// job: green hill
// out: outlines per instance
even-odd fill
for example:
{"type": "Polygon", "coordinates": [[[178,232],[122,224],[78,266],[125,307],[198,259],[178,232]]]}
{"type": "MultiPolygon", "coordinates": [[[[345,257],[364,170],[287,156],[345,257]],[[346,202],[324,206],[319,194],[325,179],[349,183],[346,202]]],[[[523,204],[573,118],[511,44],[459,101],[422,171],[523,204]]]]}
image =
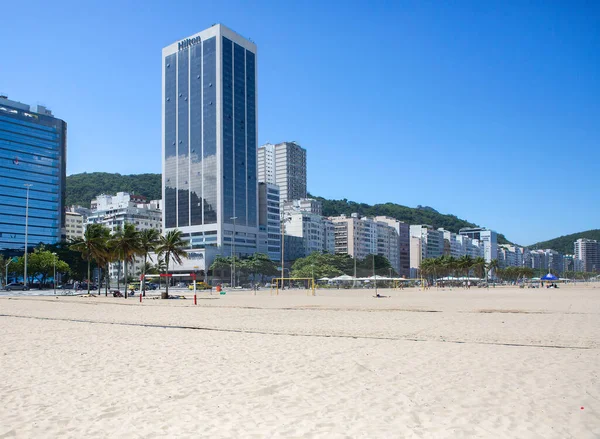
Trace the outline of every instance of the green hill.
{"type": "MultiPolygon", "coordinates": [[[[88,207],[93,198],[102,193],[111,194],[121,191],[133,193],[145,196],[150,199],[161,199],[161,174],[151,174],[126,175],[96,172],[71,175],[67,177],[66,192],[66,205],[80,205],[88,207]]],[[[475,224],[459,218],[453,215],[443,214],[428,206],[419,206],[413,208],[393,203],[371,205],[347,200],[330,200],[317,196],[309,195],[323,202],[323,213],[327,216],[334,216],[342,214],[350,215],[355,212],[367,216],[389,216],[410,224],[428,224],[436,228],[442,227],[456,233],[463,227],[475,227],[475,224]]],[[[503,235],[498,234],[499,244],[508,242],[503,235]]]]}
{"type": "Polygon", "coordinates": [[[88,208],[92,199],[101,194],[114,194],[121,191],[145,196],[150,200],[158,199],[162,198],[161,181],[161,174],[143,174],[125,175],[110,173],[97,172],[93,173],[74,174],[67,177],[66,182],[66,200],[65,205],[69,206],[74,205],[80,205],[88,208]]]}
{"type": "MultiPolygon", "coordinates": [[[[342,214],[349,215],[355,212],[365,216],[389,216],[412,225],[421,224],[427,224],[432,226],[436,229],[440,227],[458,234],[459,228],[468,227],[476,227],[477,225],[449,214],[442,214],[428,206],[419,206],[413,208],[389,202],[384,204],[379,204],[371,205],[364,203],[359,203],[345,199],[339,200],[329,200],[318,196],[310,195],[313,198],[320,200],[323,205],[323,214],[326,216],[336,216],[342,214]]],[[[498,234],[498,243],[508,243],[504,235],[498,234]]]]}
{"type": "Polygon", "coordinates": [[[552,249],[564,254],[573,254],[574,250],[574,242],[580,238],[586,238],[600,241],[600,229],[595,229],[563,236],[550,240],[536,243],[528,247],[531,249],[552,249]]]}

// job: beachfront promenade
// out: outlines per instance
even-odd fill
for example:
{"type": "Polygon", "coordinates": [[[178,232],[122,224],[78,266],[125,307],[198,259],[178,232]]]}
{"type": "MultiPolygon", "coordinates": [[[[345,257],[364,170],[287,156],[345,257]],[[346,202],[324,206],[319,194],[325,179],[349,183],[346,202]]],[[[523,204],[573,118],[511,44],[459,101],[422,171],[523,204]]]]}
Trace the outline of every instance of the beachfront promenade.
{"type": "Polygon", "coordinates": [[[233,292],[223,295],[200,293],[196,307],[189,291],[186,300],[147,300],[97,297],[0,297],[0,327],[2,335],[0,437],[420,437],[453,438],[491,437],[590,438],[600,437],[600,288],[589,285],[547,289],[512,288],[381,291],[390,298],[374,299],[372,290],[317,290],[317,297],[307,296],[305,290],[286,290],[273,297],[269,290],[233,292]]]}

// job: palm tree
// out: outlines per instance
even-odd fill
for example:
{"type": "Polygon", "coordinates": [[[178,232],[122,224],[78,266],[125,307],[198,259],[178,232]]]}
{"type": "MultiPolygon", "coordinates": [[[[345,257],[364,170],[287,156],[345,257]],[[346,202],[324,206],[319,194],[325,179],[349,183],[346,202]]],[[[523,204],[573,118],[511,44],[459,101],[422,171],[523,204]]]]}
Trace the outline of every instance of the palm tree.
{"type": "Polygon", "coordinates": [[[442,277],[446,277],[454,273],[456,266],[456,260],[453,256],[445,255],[437,259],[439,259],[440,270],[439,273],[442,277]]]}
{"type": "Polygon", "coordinates": [[[462,270],[464,274],[467,279],[469,277],[469,273],[473,264],[473,259],[472,257],[468,255],[463,255],[465,256],[460,257],[458,261],[458,267],[462,270]]]}
{"type": "Polygon", "coordinates": [[[485,259],[482,257],[477,257],[473,262],[472,267],[477,277],[482,278],[485,272],[487,264],[485,259]]]}
{"type": "Polygon", "coordinates": [[[104,270],[105,288],[105,295],[107,295],[108,289],[108,264],[112,259],[112,252],[110,246],[111,236],[110,231],[107,227],[103,226],[100,235],[101,239],[101,243],[100,247],[94,256],[98,266],[98,295],[102,294],[101,293],[101,276],[102,270],[104,270]]]}
{"type": "Polygon", "coordinates": [[[488,265],[488,273],[494,272],[493,273],[494,277],[494,281],[493,284],[495,288],[495,278],[497,275],[500,267],[499,266],[499,261],[496,259],[492,259],[488,265]]]}
{"type": "Polygon", "coordinates": [[[128,298],[128,264],[134,261],[134,256],[140,252],[139,232],[135,228],[134,224],[125,223],[122,229],[118,230],[112,240],[112,244],[119,257],[124,263],[125,290],[124,297],[128,298]]]}
{"type": "Polygon", "coordinates": [[[106,278],[107,292],[110,288],[110,279],[109,272],[110,264],[118,263],[117,288],[120,291],[120,276],[119,278],[120,270],[120,256],[119,252],[115,247],[115,238],[116,234],[113,233],[107,243],[107,259],[105,260],[106,268],[106,278]]]}
{"type": "Polygon", "coordinates": [[[443,255],[442,257],[436,258],[432,258],[431,261],[431,268],[433,272],[433,283],[434,281],[436,287],[439,287],[438,280],[438,275],[442,272],[444,268],[443,261],[443,255]]]}
{"type": "Polygon", "coordinates": [[[168,299],[168,284],[169,264],[171,260],[180,264],[182,262],[181,258],[187,256],[187,254],[184,250],[188,245],[182,238],[182,232],[176,229],[168,232],[163,236],[161,236],[160,241],[156,248],[157,254],[164,255],[164,259],[166,266],[166,272],[167,276],[166,291],[160,294],[162,299],[168,299]]]}
{"type": "Polygon", "coordinates": [[[83,259],[87,261],[87,292],[89,296],[90,291],[91,261],[101,256],[104,249],[104,237],[106,228],[101,224],[91,224],[86,227],[83,238],[74,242],[69,248],[72,250],[80,252],[83,259]]]}
{"type": "Polygon", "coordinates": [[[148,263],[148,257],[152,262],[152,259],[149,255],[150,252],[154,251],[159,241],[160,237],[160,233],[155,229],[152,228],[141,231],[139,237],[140,237],[139,242],[140,253],[143,257],[142,277],[141,288],[142,293],[145,297],[145,291],[146,275],[148,263]]]}
{"type": "Polygon", "coordinates": [[[454,257],[450,256],[447,260],[447,264],[448,272],[452,274],[453,277],[456,277],[456,272],[458,269],[458,261],[459,260],[454,257]]]}
{"type": "Polygon", "coordinates": [[[436,268],[435,267],[435,259],[433,258],[426,258],[421,261],[420,267],[421,273],[421,277],[425,277],[426,279],[435,273],[436,268]]]}

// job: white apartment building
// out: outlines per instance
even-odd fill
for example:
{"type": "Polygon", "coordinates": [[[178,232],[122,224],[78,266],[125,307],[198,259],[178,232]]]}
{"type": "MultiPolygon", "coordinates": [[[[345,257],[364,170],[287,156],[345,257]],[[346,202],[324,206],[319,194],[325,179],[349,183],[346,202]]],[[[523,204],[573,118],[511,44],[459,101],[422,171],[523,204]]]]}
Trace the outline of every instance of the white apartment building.
{"type": "Polygon", "coordinates": [[[159,200],[154,200],[147,203],[144,197],[137,196],[124,192],[120,192],[115,195],[109,195],[103,194],[91,201],[92,213],[88,216],[86,224],[99,223],[104,224],[112,233],[122,227],[124,223],[134,224],[137,230],[141,230],[153,228],[162,233],[162,211],[157,207],[161,204],[159,200]]]}
{"type": "Polygon", "coordinates": [[[71,212],[67,211],[65,214],[65,235],[67,241],[72,241],[76,240],[83,239],[85,230],[84,220],[84,216],[80,214],[75,212],[71,212]]]}
{"type": "Polygon", "coordinates": [[[457,240],[461,243],[462,249],[463,254],[469,256],[474,259],[480,257],[484,258],[484,249],[482,243],[477,239],[472,239],[467,236],[461,235],[457,235],[457,240]]]}
{"type": "MultiPolygon", "coordinates": [[[[156,200],[148,202],[142,197],[129,194],[125,192],[120,192],[115,195],[109,195],[103,194],[99,196],[91,202],[92,212],[87,219],[86,226],[90,224],[103,224],[113,233],[122,228],[125,223],[133,224],[138,231],[149,229],[155,229],[162,233],[162,212],[157,208],[160,204],[160,200],[156,200]]],[[[117,263],[110,265],[109,274],[112,278],[116,278],[119,271],[123,273],[122,268],[122,264],[117,263]]],[[[137,258],[129,270],[132,275],[136,275],[140,270],[143,260],[137,258]]]]}
{"type": "Polygon", "coordinates": [[[328,218],[323,217],[323,234],[324,252],[331,254],[335,254],[335,224],[328,218]]]}
{"type": "Polygon", "coordinates": [[[68,212],[77,213],[83,216],[84,220],[84,222],[91,213],[93,211],[89,208],[87,208],[82,206],[76,205],[72,205],[65,210],[68,212]]]}
{"type": "Polygon", "coordinates": [[[546,259],[547,269],[556,275],[562,273],[564,268],[564,262],[562,254],[554,250],[550,249],[546,249],[545,251],[546,259]]]}
{"type": "Polygon", "coordinates": [[[504,268],[512,266],[520,266],[523,265],[518,263],[518,254],[516,250],[516,246],[506,245],[508,244],[503,244],[498,246],[498,263],[500,268],[504,268]]]}
{"type": "Polygon", "coordinates": [[[322,252],[334,254],[335,248],[335,236],[333,232],[334,228],[333,223],[328,219],[316,214],[305,211],[297,210],[289,210],[284,212],[285,219],[284,224],[285,232],[286,236],[301,238],[301,243],[297,240],[290,240],[290,242],[295,242],[297,247],[301,244],[301,250],[288,248],[286,259],[293,259],[307,256],[314,252],[322,252]]]}
{"type": "Polygon", "coordinates": [[[420,237],[410,236],[410,278],[418,278],[420,274],[419,272],[422,259],[422,242],[420,237]]]}
{"type": "Polygon", "coordinates": [[[322,203],[316,199],[308,198],[304,198],[300,199],[297,199],[286,201],[282,203],[283,209],[285,211],[295,211],[293,210],[304,211],[318,215],[322,215],[322,203]]]}
{"type": "Polygon", "coordinates": [[[281,237],[280,214],[280,208],[279,187],[273,184],[261,182],[259,185],[259,235],[258,252],[267,254],[272,261],[281,261],[281,237]]]}
{"type": "Polygon", "coordinates": [[[429,258],[437,258],[442,256],[444,251],[444,241],[443,232],[438,230],[433,229],[433,227],[429,225],[410,225],[410,232],[411,236],[421,239],[421,260],[429,258]]]}
{"type": "Polygon", "coordinates": [[[568,272],[574,272],[575,270],[575,260],[574,255],[564,255],[563,258],[563,273],[568,272]]]}
{"type": "Polygon", "coordinates": [[[482,256],[488,264],[491,260],[498,258],[497,250],[498,248],[497,239],[497,233],[494,231],[482,228],[476,227],[474,228],[463,228],[459,230],[459,234],[470,238],[479,242],[483,251],[482,256]]]}
{"type": "MultiPolygon", "coordinates": [[[[563,255],[556,251],[551,249],[543,249],[531,250],[523,249],[523,254],[522,265],[526,267],[547,271],[550,271],[554,274],[561,274],[564,270],[564,259],[563,255]]],[[[518,256],[517,258],[517,267],[518,265],[518,256]]],[[[516,247],[517,250],[522,248],[516,247]]]]}
{"type": "Polygon", "coordinates": [[[280,187],[280,197],[281,203],[293,200],[307,198],[307,169],[306,150],[294,142],[284,142],[277,144],[266,144],[258,148],[258,181],[274,184],[280,187]]]}
{"type": "Polygon", "coordinates": [[[387,224],[386,222],[374,221],[377,227],[376,233],[377,247],[377,254],[385,256],[396,273],[400,273],[400,241],[398,232],[396,228],[387,224]]]}
{"type": "Polygon", "coordinates": [[[543,250],[530,250],[530,259],[529,264],[525,264],[534,269],[540,269],[544,270],[547,269],[547,265],[545,255],[543,250]]]}
{"type": "Polygon", "coordinates": [[[400,253],[399,236],[395,227],[389,225],[385,222],[366,217],[360,218],[357,213],[353,213],[349,218],[345,215],[329,218],[333,223],[335,227],[335,253],[341,254],[346,253],[357,259],[363,259],[369,255],[374,254],[380,255],[386,257],[396,272],[400,270],[400,253]]]}
{"type": "Polygon", "coordinates": [[[574,249],[575,267],[576,271],[585,272],[595,272],[600,271],[600,243],[595,240],[581,238],[574,242],[574,249]]]}
{"type": "Polygon", "coordinates": [[[335,229],[335,253],[340,254],[346,253],[355,258],[362,259],[371,254],[375,254],[377,249],[375,237],[376,229],[372,228],[370,223],[364,222],[359,218],[358,214],[354,213],[349,217],[342,215],[335,217],[328,217],[334,223],[335,229]]]}
{"type": "Polygon", "coordinates": [[[457,259],[464,255],[463,252],[463,247],[462,242],[457,239],[458,235],[452,232],[443,229],[442,228],[437,229],[442,232],[445,244],[445,249],[446,251],[446,242],[448,246],[448,252],[444,251],[444,253],[457,259]]]}
{"type": "Polygon", "coordinates": [[[408,277],[410,276],[410,226],[407,224],[394,218],[385,216],[377,216],[373,218],[376,222],[385,224],[393,228],[398,236],[397,266],[392,264],[397,273],[401,276],[408,277]]]}

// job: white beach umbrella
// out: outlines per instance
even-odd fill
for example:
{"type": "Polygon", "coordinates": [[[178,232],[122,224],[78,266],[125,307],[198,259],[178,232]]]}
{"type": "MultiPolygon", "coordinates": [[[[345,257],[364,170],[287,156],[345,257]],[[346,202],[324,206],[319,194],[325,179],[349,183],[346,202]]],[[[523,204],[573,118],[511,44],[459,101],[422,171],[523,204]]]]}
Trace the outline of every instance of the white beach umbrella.
{"type": "Polygon", "coordinates": [[[331,279],[333,281],[353,281],[356,279],[353,277],[345,274],[331,279]]]}

